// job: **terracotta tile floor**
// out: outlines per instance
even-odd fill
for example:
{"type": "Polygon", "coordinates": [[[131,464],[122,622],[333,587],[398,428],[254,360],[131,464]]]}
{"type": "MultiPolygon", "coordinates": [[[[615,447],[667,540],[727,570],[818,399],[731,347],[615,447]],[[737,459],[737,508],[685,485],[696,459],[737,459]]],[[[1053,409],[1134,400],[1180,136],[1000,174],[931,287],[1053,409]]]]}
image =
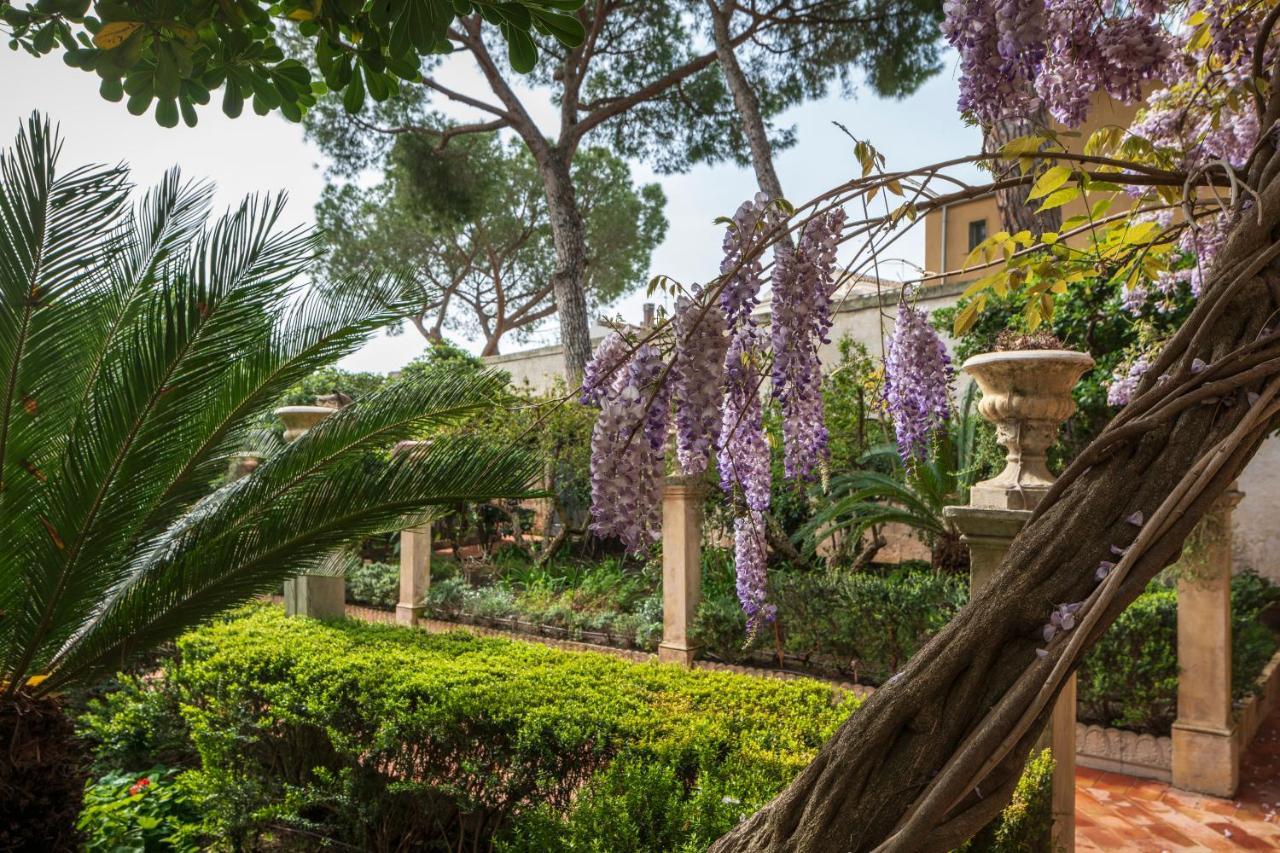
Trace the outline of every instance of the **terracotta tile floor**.
{"type": "Polygon", "coordinates": [[[1079,767],[1076,775],[1077,851],[1138,851],[1144,853],[1233,850],[1280,850],[1280,710],[1275,711],[1262,727],[1242,763],[1241,785],[1235,799],[1227,800],[1181,791],[1161,783],[1079,767]]]}

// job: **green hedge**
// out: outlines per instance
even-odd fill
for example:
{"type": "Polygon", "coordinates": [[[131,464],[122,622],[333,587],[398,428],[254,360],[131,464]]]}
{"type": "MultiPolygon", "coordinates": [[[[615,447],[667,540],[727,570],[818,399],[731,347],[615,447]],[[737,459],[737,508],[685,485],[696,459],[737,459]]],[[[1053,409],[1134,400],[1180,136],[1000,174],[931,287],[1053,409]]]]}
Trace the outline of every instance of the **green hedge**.
{"type": "MultiPolygon", "coordinates": [[[[1177,592],[1168,580],[1158,579],[1132,603],[1085,658],[1078,672],[1079,717],[1082,721],[1124,727],[1167,736],[1176,714],[1178,670],[1177,653],[1177,592]]],[[[1240,700],[1254,691],[1257,677],[1278,648],[1276,635],[1260,621],[1260,612],[1280,600],[1280,587],[1250,571],[1231,578],[1233,698],[1240,700]]]]}
{"type": "MultiPolygon", "coordinates": [[[[433,635],[386,626],[287,619],[277,609],[257,606],[183,637],[163,679],[130,687],[113,703],[93,705],[84,728],[99,745],[98,763],[144,759],[146,736],[120,730],[154,723],[157,708],[177,708],[198,758],[180,780],[204,817],[203,833],[235,846],[315,849],[318,838],[371,850],[496,848],[511,851],[697,851],[781,790],[857,704],[821,681],[777,680],[622,661],[606,655],[557,651],[540,645],[461,634],[433,635]]],[[[974,849],[1015,850],[1004,836],[1030,837],[1025,797],[999,843],[974,849]]],[[[1044,787],[1032,773],[1025,785],[1044,787]]]]}
{"type": "MultiPolygon", "coordinates": [[[[926,567],[910,566],[884,573],[777,570],[770,574],[770,595],[777,608],[784,652],[804,665],[877,684],[894,674],[967,600],[967,581],[963,577],[936,573],[926,567]]],[[[707,590],[695,622],[694,635],[716,657],[738,663],[773,647],[774,632],[764,632],[752,646],[744,645],[745,620],[732,585],[732,563],[725,567],[719,560],[703,560],[707,590]]]]}

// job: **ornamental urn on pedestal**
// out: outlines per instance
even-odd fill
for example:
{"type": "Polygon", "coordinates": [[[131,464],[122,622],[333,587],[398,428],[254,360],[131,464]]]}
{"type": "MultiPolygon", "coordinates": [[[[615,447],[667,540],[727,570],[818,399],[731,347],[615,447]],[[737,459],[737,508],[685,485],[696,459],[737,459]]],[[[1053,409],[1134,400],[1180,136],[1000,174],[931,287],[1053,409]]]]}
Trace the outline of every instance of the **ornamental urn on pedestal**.
{"type": "Polygon", "coordinates": [[[986,353],[969,358],[961,368],[976,381],[983,394],[977,406],[982,416],[996,425],[998,443],[1007,449],[1006,466],[996,477],[977,484],[971,490],[970,506],[1006,509],[1031,509],[1045,496],[1055,479],[1046,466],[1046,452],[1055,440],[1059,427],[1076,409],[1072,389],[1081,376],[1095,364],[1087,353],[1056,349],[1052,350],[1016,350],[986,353]]]}

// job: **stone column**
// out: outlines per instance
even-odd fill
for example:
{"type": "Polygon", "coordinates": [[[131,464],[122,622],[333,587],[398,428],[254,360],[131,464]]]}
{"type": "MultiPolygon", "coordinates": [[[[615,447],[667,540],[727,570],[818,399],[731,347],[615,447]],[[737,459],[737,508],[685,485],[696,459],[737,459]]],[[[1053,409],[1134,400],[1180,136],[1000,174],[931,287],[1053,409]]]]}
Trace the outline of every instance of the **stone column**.
{"type": "Polygon", "coordinates": [[[696,648],[689,638],[701,597],[701,570],[700,559],[702,532],[702,516],[705,487],[701,479],[673,476],[667,478],[663,493],[663,637],[658,649],[659,661],[690,665],[696,656],[696,648]]]}
{"type": "Polygon", "coordinates": [[[1178,567],[1177,596],[1177,650],[1179,667],[1177,717],[1172,727],[1172,782],[1176,787],[1223,797],[1233,797],[1239,782],[1239,744],[1232,700],[1232,652],[1230,582],[1232,574],[1231,514],[1243,495],[1233,488],[1222,496],[1185,545],[1178,567]]]}
{"type": "MultiPolygon", "coordinates": [[[[1094,362],[1087,354],[1058,350],[1000,352],[980,355],[965,362],[964,370],[972,375],[984,393],[978,407],[983,417],[997,425],[997,441],[1007,449],[1006,468],[996,477],[973,486],[969,506],[946,507],[943,515],[955,524],[970,549],[971,596],[976,595],[993,577],[1010,546],[1052,484],[1053,478],[1045,464],[1045,453],[1053,443],[1060,425],[1076,408],[1070,392],[1076,381],[1094,362]]],[[[1075,738],[1076,678],[1072,674],[1060,692],[1051,712],[1050,722],[1037,744],[1037,749],[1050,748],[1054,758],[1051,804],[1053,818],[1052,850],[1074,850],[1075,738]]]]}
{"type": "MultiPolygon", "coordinates": [[[[284,602],[287,615],[326,619],[344,618],[345,614],[345,576],[340,573],[330,574],[303,574],[284,582],[284,602]]],[[[291,443],[336,410],[332,407],[318,406],[289,406],[278,409],[274,413],[285,423],[284,438],[291,443]]]]}
{"type": "Polygon", "coordinates": [[[422,618],[430,585],[432,538],[431,524],[427,523],[421,526],[402,530],[400,540],[399,600],[396,607],[396,622],[401,625],[414,626],[422,618]]]}

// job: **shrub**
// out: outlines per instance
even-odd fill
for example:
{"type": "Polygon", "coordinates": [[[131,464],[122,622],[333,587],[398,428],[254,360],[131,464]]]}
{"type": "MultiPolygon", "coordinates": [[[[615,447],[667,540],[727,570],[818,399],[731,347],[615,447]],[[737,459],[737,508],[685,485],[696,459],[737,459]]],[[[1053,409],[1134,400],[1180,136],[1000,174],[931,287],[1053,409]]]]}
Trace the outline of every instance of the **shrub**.
{"type": "MultiPolygon", "coordinates": [[[[258,606],[182,637],[164,683],[198,753],[198,766],[180,777],[204,808],[204,831],[231,845],[315,850],[322,840],[369,850],[487,848],[491,842],[508,851],[559,850],[696,851],[767,801],[805,764],[856,704],[831,686],[810,680],[781,681],[653,664],[633,664],[605,655],[563,652],[528,643],[460,634],[434,635],[387,626],[287,619],[275,609],[258,606]]],[[[147,717],[124,706],[152,701],[144,691],[129,691],[114,705],[118,728],[147,717]]]]}
{"type": "MultiPolygon", "coordinates": [[[[963,578],[914,567],[883,574],[831,572],[778,571],[771,574],[771,595],[777,607],[785,652],[816,668],[830,670],[878,683],[897,671],[932,634],[939,630],[967,598],[967,584],[963,578]]],[[[715,572],[696,618],[694,634],[716,656],[734,663],[754,655],[762,640],[746,643],[745,621],[731,587],[718,574],[723,570],[715,561],[710,566],[715,572]]]]}
{"type": "Polygon", "coordinates": [[[84,808],[77,824],[85,838],[84,850],[88,853],[117,853],[121,851],[168,851],[184,853],[201,849],[200,809],[190,788],[173,768],[155,767],[142,773],[109,773],[89,783],[86,788],[84,808]]]}
{"type": "Polygon", "coordinates": [[[385,563],[377,562],[366,563],[358,561],[349,566],[346,573],[346,601],[381,608],[394,608],[399,599],[399,567],[385,563]]]}
{"type": "MultiPolygon", "coordinates": [[[[1125,610],[1086,657],[1079,668],[1078,691],[1081,720],[1133,729],[1167,736],[1177,712],[1177,592],[1168,580],[1159,578],[1125,610]]],[[[1255,689],[1257,676],[1277,650],[1277,636],[1259,620],[1261,611],[1280,599],[1280,587],[1250,571],[1231,578],[1233,698],[1240,701],[1255,689]]]]}
{"type": "Polygon", "coordinates": [[[1046,749],[1031,757],[1008,805],[998,819],[989,824],[960,849],[964,853],[1040,853],[1051,850],[1052,836],[1052,779],[1054,764],[1051,751],[1046,749]]]}

